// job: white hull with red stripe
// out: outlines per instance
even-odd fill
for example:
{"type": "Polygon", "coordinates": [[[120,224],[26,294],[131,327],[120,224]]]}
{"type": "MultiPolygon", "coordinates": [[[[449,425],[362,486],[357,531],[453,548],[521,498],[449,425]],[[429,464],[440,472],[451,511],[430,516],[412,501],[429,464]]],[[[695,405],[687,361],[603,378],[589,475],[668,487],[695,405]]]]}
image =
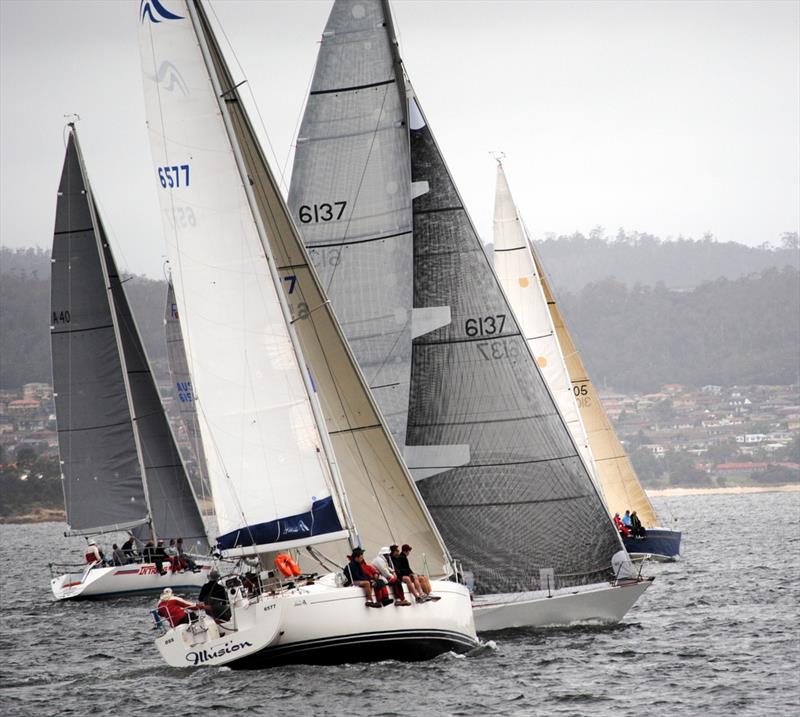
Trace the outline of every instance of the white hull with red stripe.
{"type": "Polygon", "coordinates": [[[207,580],[211,565],[199,565],[199,571],[171,572],[168,563],[164,565],[165,575],[159,575],[154,563],[144,563],[109,567],[87,567],[79,572],[68,572],[51,580],[51,588],[56,600],[81,599],[95,599],[112,598],[127,595],[158,593],[166,587],[170,587],[174,590],[198,590],[207,580]]]}

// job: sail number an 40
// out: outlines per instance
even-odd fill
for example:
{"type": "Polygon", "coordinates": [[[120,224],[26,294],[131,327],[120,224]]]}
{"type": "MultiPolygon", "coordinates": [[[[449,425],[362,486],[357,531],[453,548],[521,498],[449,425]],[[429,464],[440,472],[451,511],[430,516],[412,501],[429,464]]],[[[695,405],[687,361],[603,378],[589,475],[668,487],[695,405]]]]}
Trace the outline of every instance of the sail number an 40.
{"type": "Polygon", "coordinates": [[[469,337],[501,335],[507,315],[492,315],[484,317],[472,318],[465,320],[465,334],[469,337]]]}
{"type": "Polygon", "coordinates": [[[158,167],[158,176],[162,188],[175,188],[186,187],[190,185],[190,165],[184,164],[180,165],[166,166],[158,167]]]}
{"type": "Polygon", "coordinates": [[[297,213],[301,223],[315,223],[332,221],[341,219],[347,204],[347,201],[336,201],[317,204],[307,205],[301,205],[297,213]]]}

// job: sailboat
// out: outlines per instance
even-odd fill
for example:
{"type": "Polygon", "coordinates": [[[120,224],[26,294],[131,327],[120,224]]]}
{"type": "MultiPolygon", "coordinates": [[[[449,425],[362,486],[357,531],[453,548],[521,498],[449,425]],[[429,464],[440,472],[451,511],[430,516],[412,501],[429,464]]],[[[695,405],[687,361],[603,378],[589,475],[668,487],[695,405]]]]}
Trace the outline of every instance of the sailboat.
{"type": "Polygon", "coordinates": [[[679,557],[681,532],[659,527],[661,522],[610,422],[557,305],[553,291],[543,270],[541,259],[527,233],[509,189],[502,163],[498,158],[496,186],[494,229],[494,266],[511,305],[520,321],[531,348],[554,395],[586,463],[590,466],[604,496],[611,515],[635,510],[646,530],[645,537],[623,537],[624,546],[632,556],[649,555],[656,559],[675,560],[679,557]]]}
{"type": "MultiPolygon", "coordinates": [[[[100,215],[90,187],[74,124],[70,124],[57,204],[51,267],[51,335],[53,380],[66,513],[71,537],[133,530],[140,540],[183,537],[186,550],[202,555],[208,554],[208,539],[127,300],[100,215]]],[[[88,563],[79,567],[51,565],[51,574],[66,567],[68,572],[52,577],[51,588],[56,599],[102,598],[124,594],[156,592],[165,588],[196,589],[205,582],[209,564],[199,572],[174,572],[167,567],[161,576],[152,561],[107,567],[88,563]]]]}
{"type": "Polygon", "coordinates": [[[169,277],[164,320],[165,334],[169,371],[172,382],[172,394],[176,402],[179,421],[186,438],[188,456],[183,457],[185,464],[196,493],[202,504],[206,502],[210,492],[205,454],[200,435],[197,413],[195,408],[194,395],[185,352],[183,337],[178,316],[178,310],[171,278],[169,277]]]}
{"type": "Polygon", "coordinates": [[[388,2],[336,0],[324,30],[313,80],[297,141],[289,204],[338,316],[428,508],[451,553],[463,564],[464,576],[473,586],[475,622],[479,631],[521,626],[565,625],[580,622],[618,622],[651,581],[617,580],[610,562],[624,550],[586,466],[541,375],[455,187],[401,61],[388,2]]]}
{"type": "Polygon", "coordinates": [[[386,659],[422,660],[448,650],[463,652],[478,645],[468,590],[450,577],[456,569],[396,449],[320,285],[263,154],[201,2],[159,2],[143,0],[138,22],[149,134],[179,316],[219,528],[217,544],[224,556],[246,559],[259,565],[255,591],[245,592],[238,577],[229,579],[231,618],[219,627],[208,617],[166,630],[155,642],[162,656],[171,666],[255,668],[288,663],[334,663],[386,659]],[[366,610],[363,588],[341,585],[341,564],[357,545],[368,552],[387,542],[410,542],[422,556],[439,601],[412,606],[366,610]],[[274,572],[287,551],[304,574],[282,580],[274,572]]]}

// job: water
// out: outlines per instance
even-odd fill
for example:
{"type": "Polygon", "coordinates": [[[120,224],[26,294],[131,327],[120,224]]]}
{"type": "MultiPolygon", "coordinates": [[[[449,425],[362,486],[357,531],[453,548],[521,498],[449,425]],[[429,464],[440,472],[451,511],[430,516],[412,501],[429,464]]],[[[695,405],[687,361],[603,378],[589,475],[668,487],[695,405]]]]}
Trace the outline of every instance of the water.
{"type": "Polygon", "coordinates": [[[3,618],[0,676],[0,714],[7,716],[126,715],[183,716],[242,714],[365,715],[593,715],[797,715],[800,703],[800,493],[674,497],[659,506],[679,517],[684,534],[684,561],[650,568],[658,579],[621,625],[609,628],[577,628],[542,632],[517,630],[494,634],[488,647],[469,657],[446,655],[428,663],[289,667],[257,672],[238,672],[223,668],[194,671],[168,669],[157,656],[148,614],[152,598],[128,598],[96,603],[52,603],[49,591],[48,561],[74,560],[81,543],[62,538],[63,524],[0,526],[3,618]]]}

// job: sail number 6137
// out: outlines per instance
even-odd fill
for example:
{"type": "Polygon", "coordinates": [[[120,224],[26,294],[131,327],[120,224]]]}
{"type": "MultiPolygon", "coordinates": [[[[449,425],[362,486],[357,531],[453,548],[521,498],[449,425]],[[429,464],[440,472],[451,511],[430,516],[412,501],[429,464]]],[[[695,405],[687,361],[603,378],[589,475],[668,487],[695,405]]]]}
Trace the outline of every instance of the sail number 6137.
{"type": "Polygon", "coordinates": [[[506,315],[496,315],[483,317],[466,319],[465,324],[465,332],[468,337],[485,336],[489,336],[501,334],[505,323],[506,315]]]}
{"type": "Polygon", "coordinates": [[[334,202],[300,206],[298,212],[299,219],[303,223],[309,223],[326,222],[341,219],[347,204],[347,201],[338,201],[334,202]]]}

